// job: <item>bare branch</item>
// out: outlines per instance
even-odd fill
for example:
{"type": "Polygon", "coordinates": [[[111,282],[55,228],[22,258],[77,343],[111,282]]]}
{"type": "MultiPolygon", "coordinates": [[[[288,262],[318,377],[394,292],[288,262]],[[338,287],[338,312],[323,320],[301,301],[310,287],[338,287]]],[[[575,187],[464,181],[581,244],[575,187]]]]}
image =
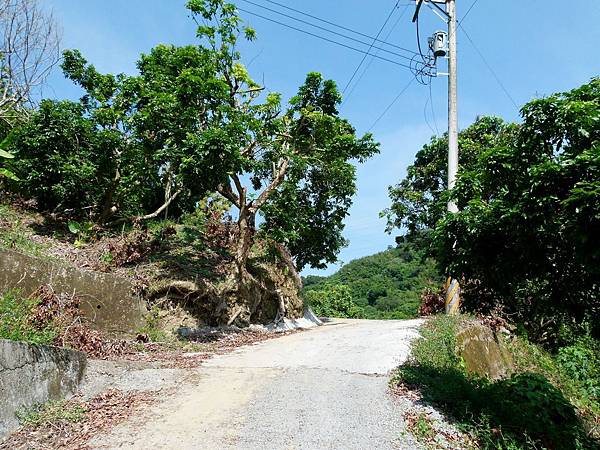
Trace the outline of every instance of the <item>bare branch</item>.
{"type": "Polygon", "coordinates": [[[7,121],[14,116],[14,110],[24,110],[24,105],[33,103],[37,88],[44,83],[51,70],[59,60],[59,51],[60,33],[56,22],[52,14],[44,11],[39,0],[0,0],[0,119],[7,121]]]}
{"type": "Polygon", "coordinates": [[[179,189],[165,201],[165,203],[152,213],[142,216],[138,216],[126,218],[119,219],[108,224],[108,226],[112,226],[117,225],[128,222],[140,222],[154,218],[161,214],[165,210],[169,207],[169,206],[183,191],[183,189],[179,189]]]}

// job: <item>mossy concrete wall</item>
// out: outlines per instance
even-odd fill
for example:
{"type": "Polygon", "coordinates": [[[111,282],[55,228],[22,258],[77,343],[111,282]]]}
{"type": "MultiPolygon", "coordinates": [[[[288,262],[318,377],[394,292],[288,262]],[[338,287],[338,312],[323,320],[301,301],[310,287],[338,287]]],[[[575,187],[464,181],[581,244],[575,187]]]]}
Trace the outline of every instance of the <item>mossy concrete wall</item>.
{"type": "Polygon", "coordinates": [[[55,347],[30,344],[4,340],[0,340],[0,438],[19,427],[19,423],[16,413],[51,400],[57,400],[70,396],[75,392],[83,378],[87,361],[85,354],[77,351],[55,347]]]}
{"type": "Polygon", "coordinates": [[[133,333],[145,323],[144,318],[146,311],[145,302],[138,296],[134,295],[132,284],[127,280],[112,274],[87,271],[82,271],[64,262],[48,258],[35,257],[8,250],[0,250],[0,289],[13,288],[20,288],[26,296],[34,292],[42,285],[49,285],[58,293],[74,294],[81,298],[81,310],[90,323],[98,329],[113,334],[126,334],[133,333]]]}

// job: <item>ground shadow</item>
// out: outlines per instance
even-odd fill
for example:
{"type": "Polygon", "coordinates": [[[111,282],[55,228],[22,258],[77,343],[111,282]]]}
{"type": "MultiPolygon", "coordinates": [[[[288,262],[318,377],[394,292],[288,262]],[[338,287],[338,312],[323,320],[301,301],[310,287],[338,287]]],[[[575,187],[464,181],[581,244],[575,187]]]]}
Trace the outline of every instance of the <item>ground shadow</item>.
{"type": "Polygon", "coordinates": [[[491,382],[487,380],[468,377],[459,370],[449,368],[445,370],[419,365],[408,365],[401,368],[401,380],[407,386],[417,390],[421,393],[423,401],[439,410],[458,425],[475,431],[484,448],[544,448],[560,450],[583,449],[599,449],[598,443],[591,441],[587,435],[581,421],[576,415],[574,406],[544,376],[533,373],[521,373],[507,379],[491,382]]]}

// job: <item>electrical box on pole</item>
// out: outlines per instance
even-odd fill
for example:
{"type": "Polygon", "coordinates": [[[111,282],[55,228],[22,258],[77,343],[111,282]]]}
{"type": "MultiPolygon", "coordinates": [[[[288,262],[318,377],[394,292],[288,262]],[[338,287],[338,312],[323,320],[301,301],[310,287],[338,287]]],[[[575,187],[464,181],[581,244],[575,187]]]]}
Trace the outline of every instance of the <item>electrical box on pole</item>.
{"type": "Polygon", "coordinates": [[[435,58],[442,58],[447,56],[448,52],[448,34],[443,31],[436,31],[433,35],[429,40],[429,46],[435,58]]]}

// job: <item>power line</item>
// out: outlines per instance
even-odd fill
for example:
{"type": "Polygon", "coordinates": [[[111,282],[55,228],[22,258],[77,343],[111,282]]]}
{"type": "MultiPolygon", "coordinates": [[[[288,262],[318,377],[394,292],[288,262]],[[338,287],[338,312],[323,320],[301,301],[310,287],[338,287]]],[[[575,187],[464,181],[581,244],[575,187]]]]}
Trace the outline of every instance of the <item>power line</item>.
{"type": "Polygon", "coordinates": [[[429,95],[427,100],[425,104],[423,112],[425,121],[427,125],[434,135],[438,136],[440,134],[435,113],[433,102],[432,87],[431,83],[428,85],[429,89],[429,95]],[[431,125],[428,118],[427,111],[429,105],[431,112],[433,121],[434,129],[431,125]]]}
{"type": "Polygon", "coordinates": [[[474,0],[470,7],[469,7],[467,11],[459,22],[459,26],[467,17],[471,11],[475,6],[478,2],[480,0],[474,0]]]}
{"type": "Polygon", "coordinates": [[[342,94],[344,94],[354,79],[360,69],[368,56],[376,41],[379,37],[395,11],[398,8],[399,0],[397,0],[395,4],[389,13],[385,20],[383,24],[380,28],[376,36],[373,40],[367,51],[367,53],[363,56],[361,60],[355,69],[352,75],[342,90],[342,94]]]}
{"type": "MultiPolygon", "coordinates": [[[[371,58],[359,77],[354,84],[354,85],[346,97],[344,98],[343,103],[347,101],[354,91],[374,61],[374,58],[371,58]]],[[[386,42],[388,40],[392,33],[406,13],[409,8],[412,4],[407,4],[404,9],[398,17],[388,32],[385,38],[386,42]]],[[[377,55],[378,51],[373,54],[377,55]]]]}
{"type": "MultiPolygon", "coordinates": [[[[238,10],[272,22],[286,27],[294,30],[317,38],[346,48],[360,53],[366,54],[365,51],[337,41],[325,37],[302,29],[293,26],[251,11],[246,10],[238,7],[238,10]]],[[[372,56],[387,62],[406,68],[411,69],[410,66],[394,60],[390,59],[377,55],[378,56],[372,55],[372,56]]],[[[369,45],[361,41],[358,41],[364,45],[369,45]]],[[[373,47],[379,49],[379,47],[373,47]]],[[[380,49],[385,51],[385,49],[380,49]]]]}
{"type": "Polygon", "coordinates": [[[378,117],[367,131],[368,132],[370,132],[379,122],[392,107],[398,100],[408,89],[416,79],[416,78],[417,77],[413,76],[400,92],[384,110],[378,117]]]}
{"type": "MultiPolygon", "coordinates": [[[[336,23],[305,12],[288,6],[278,2],[271,0],[262,0],[264,1],[305,16],[321,22],[358,35],[368,39],[376,41],[408,52],[412,54],[417,53],[412,50],[398,45],[374,38],[374,37],[361,32],[355,30],[345,26],[340,25],[336,23]]],[[[413,3],[407,3],[405,4],[399,4],[399,6],[409,6],[413,3]]]]}
{"type": "MultiPolygon", "coordinates": [[[[299,22],[327,32],[341,37],[367,46],[380,49],[381,50],[407,60],[410,60],[411,58],[405,55],[389,50],[379,47],[374,47],[374,43],[369,44],[368,42],[365,42],[350,36],[331,30],[327,28],[316,25],[304,20],[296,18],[287,14],[279,12],[270,8],[260,5],[249,0],[241,0],[245,2],[267,10],[274,13],[299,22]]],[[[242,8],[237,8],[241,11],[245,11],[242,8]]],[[[384,43],[390,45],[392,44],[384,43]]]]}
{"type": "Polygon", "coordinates": [[[472,46],[484,63],[495,79],[498,84],[517,110],[520,110],[516,102],[499,77],[493,68],[489,63],[483,54],[478,48],[475,43],[461,23],[458,23],[459,26],[469,41],[472,46]]]}

